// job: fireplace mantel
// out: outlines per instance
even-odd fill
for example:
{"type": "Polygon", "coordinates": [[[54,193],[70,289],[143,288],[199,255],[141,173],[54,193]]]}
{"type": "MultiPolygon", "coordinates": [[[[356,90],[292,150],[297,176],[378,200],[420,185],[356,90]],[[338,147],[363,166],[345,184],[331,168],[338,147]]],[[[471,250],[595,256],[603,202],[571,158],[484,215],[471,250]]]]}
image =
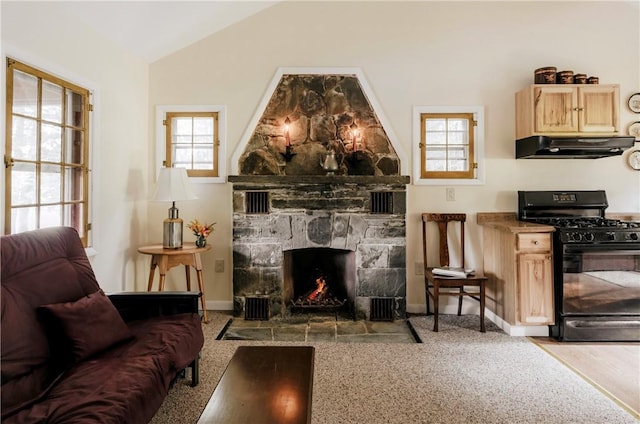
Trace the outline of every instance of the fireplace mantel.
{"type": "Polygon", "coordinates": [[[228,177],[228,181],[232,183],[241,183],[260,184],[265,187],[281,185],[302,184],[352,184],[363,185],[372,184],[379,185],[390,184],[394,185],[403,184],[410,184],[410,176],[382,176],[360,175],[286,175],[282,176],[276,175],[233,175],[228,177]]]}

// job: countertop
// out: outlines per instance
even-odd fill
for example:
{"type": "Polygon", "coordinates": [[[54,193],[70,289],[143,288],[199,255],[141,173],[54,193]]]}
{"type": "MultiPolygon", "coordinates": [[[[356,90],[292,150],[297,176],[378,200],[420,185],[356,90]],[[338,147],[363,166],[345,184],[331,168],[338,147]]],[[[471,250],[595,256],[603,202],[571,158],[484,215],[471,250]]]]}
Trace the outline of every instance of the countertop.
{"type": "Polygon", "coordinates": [[[495,212],[495,213],[487,212],[489,213],[477,213],[477,223],[482,226],[508,232],[517,233],[538,233],[551,232],[555,231],[555,227],[549,225],[539,224],[528,222],[518,221],[516,213],[495,212]]]}

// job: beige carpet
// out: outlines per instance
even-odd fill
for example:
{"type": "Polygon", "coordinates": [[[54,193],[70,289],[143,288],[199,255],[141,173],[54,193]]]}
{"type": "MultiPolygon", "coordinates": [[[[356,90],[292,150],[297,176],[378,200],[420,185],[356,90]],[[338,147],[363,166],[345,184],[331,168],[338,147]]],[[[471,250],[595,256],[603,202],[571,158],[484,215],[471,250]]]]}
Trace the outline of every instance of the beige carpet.
{"type": "Polygon", "coordinates": [[[312,414],[312,423],[317,424],[358,423],[578,423],[637,423],[635,418],[591,385],[525,338],[510,337],[491,324],[485,334],[478,332],[478,317],[441,316],[441,331],[433,334],[431,317],[412,317],[411,321],[424,344],[318,343],[216,341],[215,338],[229,317],[225,314],[210,313],[211,322],[204,326],[206,341],[202,352],[200,385],[192,389],[185,380],[177,382],[153,420],[154,424],[196,423],[226,365],[238,346],[283,344],[316,346],[312,414]]]}

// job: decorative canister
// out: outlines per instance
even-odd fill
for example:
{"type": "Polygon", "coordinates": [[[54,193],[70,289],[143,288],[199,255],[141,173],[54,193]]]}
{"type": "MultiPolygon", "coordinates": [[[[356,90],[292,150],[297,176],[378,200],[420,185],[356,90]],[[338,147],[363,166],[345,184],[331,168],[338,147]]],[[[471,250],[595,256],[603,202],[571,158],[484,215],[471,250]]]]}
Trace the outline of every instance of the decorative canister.
{"type": "Polygon", "coordinates": [[[592,76],[588,78],[587,81],[588,84],[599,84],[599,78],[595,76],[592,76]]]}
{"type": "Polygon", "coordinates": [[[574,84],[586,84],[587,82],[587,75],[585,74],[575,74],[573,80],[574,78],[574,84]]]}
{"type": "Polygon", "coordinates": [[[554,84],[556,81],[556,75],[557,67],[544,67],[543,68],[539,68],[534,71],[534,82],[537,84],[554,84]]]}
{"type": "Polygon", "coordinates": [[[207,243],[207,240],[205,236],[198,235],[195,242],[196,247],[201,248],[205,247],[207,243]]]}
{"type": "Polygon", "coordinates": [[[573,71],[561,71],[556,74],[556,82],[559,84],[573,84],[573,71]]]}

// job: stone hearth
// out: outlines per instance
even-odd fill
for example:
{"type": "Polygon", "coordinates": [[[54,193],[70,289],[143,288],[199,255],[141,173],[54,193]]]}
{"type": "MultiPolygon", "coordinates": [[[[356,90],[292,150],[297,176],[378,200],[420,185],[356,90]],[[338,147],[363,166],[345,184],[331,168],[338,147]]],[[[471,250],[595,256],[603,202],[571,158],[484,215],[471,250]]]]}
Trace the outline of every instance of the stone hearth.
{"type": "Polygon", "coordinates": [[[403,318],[406,313],[406,186],[410,177],[396,176],[230,176],[229,181],[233,183],[233,271],[234,315],[244,316],[246,297],[268,298],[271,316],[289,316],[290,307],[283,302],[284,252],[289,250],[320,247],[355,251],[355,277],[352,304],[356,317],[369,319],[371,297],[392,299],[395,318],[403,318]],[[254,197],[260,199],[257,211],[253,202],[254,197]],[[379,206],[379,193],[383,193],[383,200],[379,206]]]}

